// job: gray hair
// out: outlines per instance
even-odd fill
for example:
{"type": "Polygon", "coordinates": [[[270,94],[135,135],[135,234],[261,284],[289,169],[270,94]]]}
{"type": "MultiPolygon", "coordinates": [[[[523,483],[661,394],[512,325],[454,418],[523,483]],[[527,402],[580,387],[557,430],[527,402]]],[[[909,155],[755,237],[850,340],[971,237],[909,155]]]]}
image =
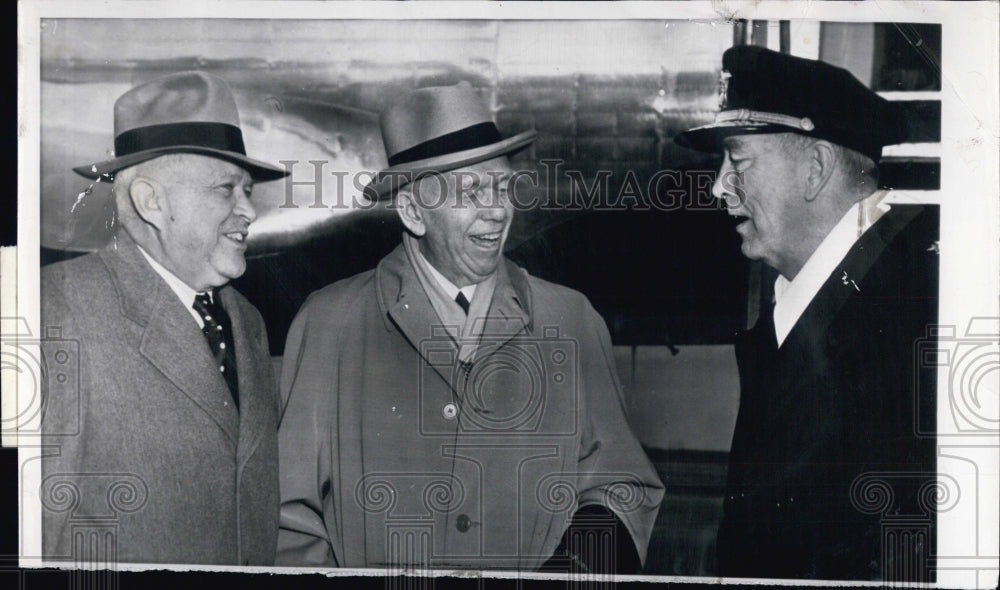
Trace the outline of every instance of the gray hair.
{"type": "Polygon", "coordinates": [[[840,146],[838,146],[838,159],[843,168],[859,187],[863,186],[873,191],[878,189],[880,176],[877,164],[869,157],[861,153],[851,149],[840,146]]]}
{"type": "MultiPolygon", "coordinates": [[[[871,192],[878,189],[880,176],[877,164],[869,157],[859,152],[833,142],[827,142],[833,146],[837,159],[837,164],[849,185],[871,192]]],[[[818,139],[796,133],[787,133],[782,136],[782,148],[794,151],[805,150],[812,146],[818,139]]]]}
{"type": "Polygon", "coordinates": [[[175,153],[157,157],[123,169],[115,173],[112,188],[112,195],[115,206],[115,214],[119,224],[131,233],[138,228],[138,224],[143,223],[136,210],[131,198],[129,191],[131,184],[138,176],[149,175],[161,179],[183,169],[187,154],[181,153],[175,153]]]}

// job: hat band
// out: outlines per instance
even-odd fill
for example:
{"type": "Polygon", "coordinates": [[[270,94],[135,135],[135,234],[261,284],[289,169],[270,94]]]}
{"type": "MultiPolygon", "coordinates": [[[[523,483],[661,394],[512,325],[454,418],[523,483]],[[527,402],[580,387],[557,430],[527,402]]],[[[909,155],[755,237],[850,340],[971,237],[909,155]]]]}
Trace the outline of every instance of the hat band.
{"type": "Polygon", "coordinates": [[[231,124],[212,122],[185,122],[146,126],[125,131],[115,138],[115,156],[119,157],[147,150],[170,147],[195,146],[233,152],[246,155],[241,129],[231,124]]]}
{"type": "Polygon", "coordinates": [[[483,122],[435,138],[416,145],[393,155],[388,158],[389,166],[396,166],[416,161],[486,146],[500,142],[503,138],[493,122],[483,122]]]}
{"type": "Polygon", "coordinates": [[[776,124],[791,127],[805,131],[811,131],[815,129],[815,125],[809,117],[796,117],[777,113],[773,113],[758,111],[747,109],[733,109],[719,112],[715,118],[715,123],[734,122],[761,123],[776,124]]]}

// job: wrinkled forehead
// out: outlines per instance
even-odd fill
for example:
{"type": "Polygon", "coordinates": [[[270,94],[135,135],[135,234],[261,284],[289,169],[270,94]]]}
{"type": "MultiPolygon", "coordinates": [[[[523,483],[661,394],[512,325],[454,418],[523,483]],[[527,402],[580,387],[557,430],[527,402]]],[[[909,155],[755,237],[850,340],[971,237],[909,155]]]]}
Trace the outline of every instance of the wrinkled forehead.
{"type": "Polygon", "coordinates": [[[514,173],[508,158],[504,155],[495,158],[456,169],[450,172],[451,180],[455,185],[464,188],[471,188],[494,185],[509,181],[514,173]]]}
{"type": "Polygon", "coordinates": [[[509,182],[514,173],[506,157],[504,157],[457,170],[453,178],[456,185],[466,189],[474,189],[488,187],[495,187],[509,182]]]}
{"type": "Polygon", "coordinates": [[[252,179],[250,173],[238,165],[228,161],[198,154],[180,153],[163,156],[159,168],[170,173],[174,180],[196,183],[210,183],[220,181],[232,182],[242,184],[252,184],[252,179]]]}
{"type": "Polygon", "coordinates": [[[245,169],[234,163],[219,159],[195,154],[187,154],[198,159],[199,165],[197,172],[206,177],[212,177],[224,179],[238,179],[244,182],[253,182],[250,173],[245,169]]]}
{"type": "Polygon", "coordinates": [[[809,137],[792,132],[778,132],[776,133],[758,133],[734,134],[722,139],[722,146],[729,151],[741,150],[782,150],[789,151],[801,147],[804,142],[812,141],[809,137]]]}
{"type": "Polygon", "coordinates": [[[767,142],[765,136],[761,134],[735,134],[724,138],[721,143],[725,149],[732,150],[749,149],[767,142]]]}
{"type": "Polygon", "coordinates": [[[430,171],[420,174],[413,184],[414,191],[423,196],[456,195],[460,192],[502,188],[511,181],[515,174],[506,156],[442,172],[436,171],[430,171]]]}

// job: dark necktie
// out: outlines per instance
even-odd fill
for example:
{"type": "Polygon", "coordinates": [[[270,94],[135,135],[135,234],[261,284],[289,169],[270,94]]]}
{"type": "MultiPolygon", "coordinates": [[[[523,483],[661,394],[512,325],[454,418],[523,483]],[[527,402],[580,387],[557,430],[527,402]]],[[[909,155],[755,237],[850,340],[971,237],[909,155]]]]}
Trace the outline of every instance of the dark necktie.
{"type": "Polygon", "coordinates": [[[239,398],[236,361],[233,340],[231,321],[228,315],[219,303],[214,303],[207,293],[198,293],[192,307],[199,313],[204,323],[203,332],[207,340],[217,366],[224,377],[231,393],[237,409],[239,408],[239,398]]]}
{"type": "Polygon", "coordinates": [[[466,315],[468,315],[470,307],[470,303],[464,294],[460,290],[455,299],[456,303],[462,308],[466,315]]]}

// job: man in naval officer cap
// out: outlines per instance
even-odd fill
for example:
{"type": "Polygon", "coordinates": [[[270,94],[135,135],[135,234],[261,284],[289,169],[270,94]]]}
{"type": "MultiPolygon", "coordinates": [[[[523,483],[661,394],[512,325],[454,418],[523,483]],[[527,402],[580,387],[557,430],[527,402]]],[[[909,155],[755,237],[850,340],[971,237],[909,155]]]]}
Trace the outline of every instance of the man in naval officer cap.
{"type": "Polygon", "coordinates": [[[766,298],[755,326],[736,338],[741,390],[718,544],[718,574],[728,576],[931,581],[929,557],[934,551],[932,486],[935,478],[935,440],[918,434],[921,417],[934,417],[934,376],[915,355],[916,346],[937,320],[938,212],[935,206],[888,205],[879,186],[878,164],[884,146],[905,141],[908,128],[897,106],[876,94],[842,68],[753,46],[739,46],[724,52],[719,111],[713,123],[679,134],[677,143],[697,150],[722,153],[723,160],[712,191],[735,219],[744,255],[777,271],[773,300],[766,298]],[[885,525],[895,515],[910,515],[923,524],[902,543],[885,525]]]}

